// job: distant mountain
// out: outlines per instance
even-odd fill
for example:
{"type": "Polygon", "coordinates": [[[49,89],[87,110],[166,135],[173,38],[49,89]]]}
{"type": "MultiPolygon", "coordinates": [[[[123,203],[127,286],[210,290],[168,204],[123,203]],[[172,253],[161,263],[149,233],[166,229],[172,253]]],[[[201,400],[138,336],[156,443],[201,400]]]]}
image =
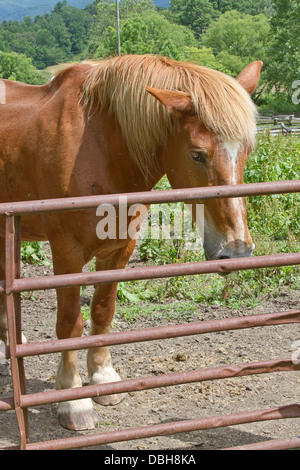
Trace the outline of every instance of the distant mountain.
{"type": "MultiPolygon", "coordinates": [[[[59,0],[0,0],[0,22],[7,20],[22,20],[24,16],[29,16],[33,17],[37,15],[41,15],[45,13],[50,12],[58,1],[59,0]]],[[[93,3],[93,0],[68,0],[68,5],[77,7],[78,8],[83,8],[88,5],[93,3]]],[[[169,0],[154,0],[154,3],[158,6],[169,8],[169,0]]]]}
{"type": "Polygon", "coordinates": [[[156,5],[160,7],[169,8],[170,4],[170,0],[153,0],[156,5]]]}

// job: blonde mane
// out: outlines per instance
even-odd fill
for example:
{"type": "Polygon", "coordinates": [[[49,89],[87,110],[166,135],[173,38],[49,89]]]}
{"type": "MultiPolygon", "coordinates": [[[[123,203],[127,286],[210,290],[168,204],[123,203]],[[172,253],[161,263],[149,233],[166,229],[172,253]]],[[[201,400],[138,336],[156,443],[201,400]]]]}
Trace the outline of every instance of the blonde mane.
{"type": "Polygon", "coordinates": [[[95,64],[83,86],[83,97],[85,105],[91,108],[95,106],[101,109],[108,107],[109,111],[115,115],[132,156],[135,158],[141,169],[145,174],[158,149],[164,144],[169,133],[176,131],[179,120],[166,111],[165,107],[146,91],[146,85],[156,89],[175,90],[185,92],[191,96],[197,115],[204,126],[225,141],[237,141],[246,145],[253,145],[256,123],[256,109],[249,95],[236,80],[220,72],[201,66],[171,60],[148,55],[129,55],[106,60],[95,64]]]}

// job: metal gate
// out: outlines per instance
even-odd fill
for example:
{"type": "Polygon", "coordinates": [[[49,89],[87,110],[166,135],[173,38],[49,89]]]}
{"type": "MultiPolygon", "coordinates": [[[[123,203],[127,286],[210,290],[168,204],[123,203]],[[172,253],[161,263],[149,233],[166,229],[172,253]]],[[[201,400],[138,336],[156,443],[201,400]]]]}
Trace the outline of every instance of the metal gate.
{"type": "MultiPolygon", "coordinates": [[[[20,296],[22,292],[113,282],[160,278],[195,274],[218,273],[300,264],[300,253],[280,254],[275,255],[178,264],[151,267],[124,269],[97,272],[60,275],[35,278],[21,278],[21,217],[26,214],[38,214],[62,211],[75,211],[95,208],[102,204],[118,205],[120,196],[126,196],[128,204],[151,204],[235,197],[242,197],[300,192],[300,180],[281,182],[185,189],[48,200],[0,204],[0,216],[5,217],[6,257],[6,281],[0,281],[0,294],[5,295],[8,318],[9,344],[0,359],[10,359],[14,396],[0,399],[0,411],[16,410],[21,443],[16,449],[29,450],[70,449],[173,434],[184,432],[223,427],[246,423],[300,417],[300,403],[268,409],[155,425],[36,443],[29,443],[28,408],[33,406],[91,397],[135,391],[181,384],[257,374],[300,370],[300,365],[290,358],[242,364],[127,380],[120,382],[69,389],[27,394],[23,358],[30,356],[102,346],[117,345],[215,332],[300,322],[300,310],[193,323],[102,335],[28,344],[21,344],[21,307],[20,296]]],[[[300,436],[234,448],[239,449],[288,449],[300,447],[300,436]]]]}

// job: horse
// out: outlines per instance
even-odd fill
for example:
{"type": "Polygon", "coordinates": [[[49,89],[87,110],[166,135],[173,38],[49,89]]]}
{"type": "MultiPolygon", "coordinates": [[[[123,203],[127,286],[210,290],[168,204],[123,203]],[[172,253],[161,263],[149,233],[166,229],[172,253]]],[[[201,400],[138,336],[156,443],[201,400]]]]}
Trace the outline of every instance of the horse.
{"type": "MultiPolygon", "coordinates": [[[[236,78],[206,67],[150,55],[127,55],[94,62],[84,62],[70,65],[61,69],[44,85],[31,85],[0,79],[5,96],[0,105],[0,202],[22,201],[135,192],[152,190],[156,183],[166,174],[173,189],[242,183],[244,167],[255,141],[256,119],[256,108],[251,97],[259,81],[263,63],[257,60],[245,67],[236,78]]],[[[72,213],[47,213],[22,217],[22,241],[50,241],[54,274],[79,273],[91,259],[96,258],[96,271],[125,268],[137,242],[134,237],[119,237],[102,240],[96,235],[97,218],[94,209],[72,213]]],[[[251,256],[254,247],[248,227],[244,198],[230,198],[205,201],[204,251],[207,259],[216,259],[251,256]]],[[[57,308],[56,333],[58,339],[80,337],[83,332],[80,298],[80,287],[57,288],[57,308]]],[[[108,334],[114,314],[118,283],[96,285],[91,305],[91,335],[108,334]]],[[[99,420],[90,398],[60,403],[58,407],[59,425],[72,430],[92,429],[99,420]]],[[[113,367],[109,350],[105,347],[96,347],[88,350],[87,363],[90,384],[100,384],[122,380],[113,367]]],[[[74,388],[83,385],[78,372],[76,351],[62,352],[56,376],[56,389],[74,388]]],[[[4,220],[0,218],[0,279],[5,279],[5,259],[4,220]]],[[[7,324],[4,295],[0,300],[0,339],[7,343],[7,324]]],[[[100,405],[115,405],[123,399],[123,394],[93,398],[100,405]]]]}

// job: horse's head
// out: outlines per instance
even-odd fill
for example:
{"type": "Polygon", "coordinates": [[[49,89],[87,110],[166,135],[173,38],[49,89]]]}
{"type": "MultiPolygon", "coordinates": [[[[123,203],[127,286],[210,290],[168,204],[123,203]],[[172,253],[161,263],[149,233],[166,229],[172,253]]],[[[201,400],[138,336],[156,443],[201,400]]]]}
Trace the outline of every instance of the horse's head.
{"type": "MultiPolygon", "coordinates": [[[[170,135],[164,154],[164,166],[166,173],[173,188],[197,187],[240,184],[243,182],[243,172],[246,161],[252,149],[255,125],[249,127],[249,133],[253,133],[248,139],[228,138],[221,132],[212,131],[201,119],[195,109],[194,102],[189,94],[183,92],[148,89],[149,92],[157,98],[167,109],[171,113],[179,118],[179,131],[174,135],[170,135]]],[[[228,199],[218,199],[205,201],[204,242],[205,255],[207,259],[218,259],[251,256],[254,246],[248,229],[245,203],[243,198],[232,198],[228,199]]],[[[254,92],[259,80],[262,63],[258,61],[247,66],[237,78],[237,89],[243,89],[244,99],[251,99],[248,95],[254,92]]],[[[227,120],[234,119],[230,112],[230,103],[225,103],[223,119],[227,120]]],[[[235,125],[245,125],[240,120],[235,125]]],[[[237,114],[232,113],[236,121],[237,114]]]]}

